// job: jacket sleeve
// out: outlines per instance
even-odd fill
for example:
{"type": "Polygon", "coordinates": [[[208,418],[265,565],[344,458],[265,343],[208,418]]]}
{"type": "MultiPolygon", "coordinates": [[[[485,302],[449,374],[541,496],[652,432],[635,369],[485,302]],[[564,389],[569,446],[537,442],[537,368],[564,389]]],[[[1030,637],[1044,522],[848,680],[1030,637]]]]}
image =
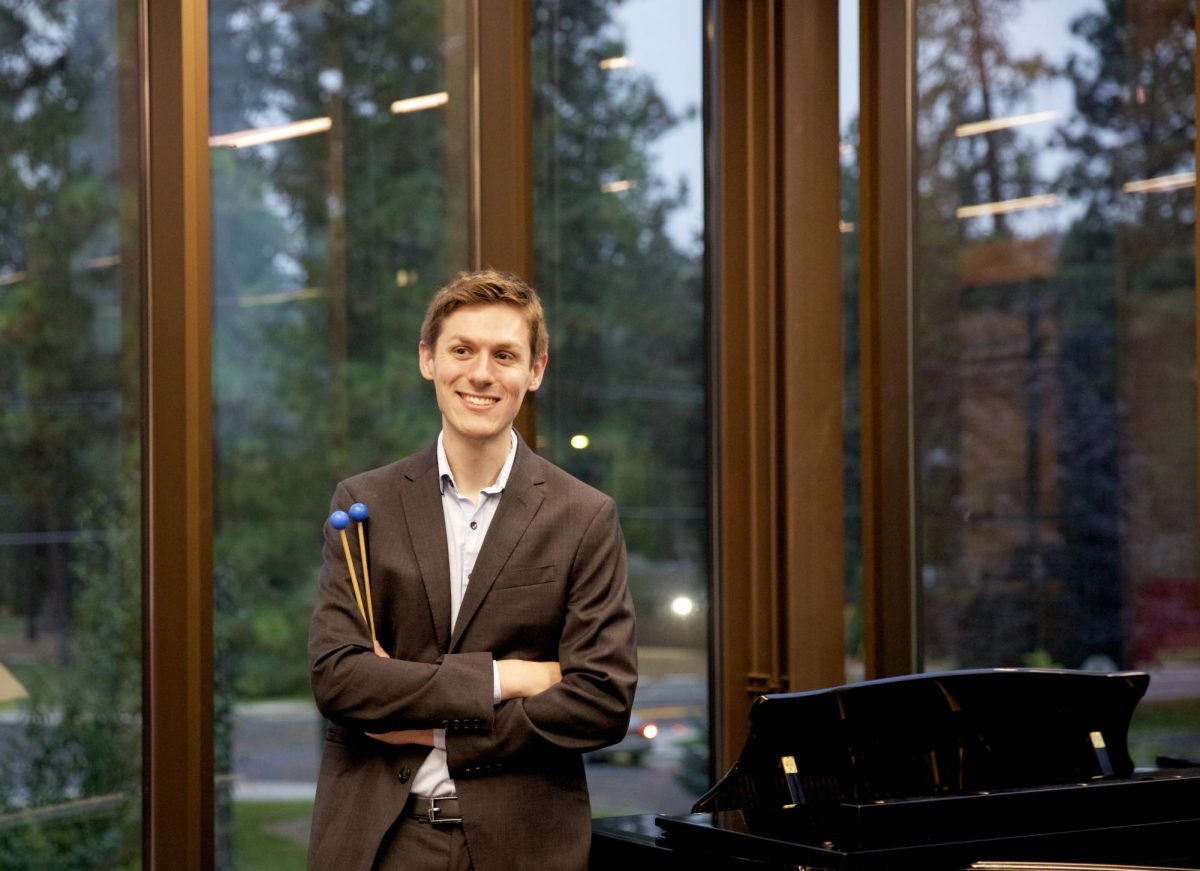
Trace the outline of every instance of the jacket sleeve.
{"type": "MultiPolygon", "coordinates": [[[[447,654],[431,662],[422,662],[380,658],[373,652],[370,631],[358,608],[340,533],[325,521],[323,561],[309,636],[310,677],[317,707],[326,718],[341,725],[365,731],[383,731],[414,728],[444,728],[450,722],[479,729],[490,728],[494,714],[492,658],[489,652],[447,654]]],[[[351,526],[347,531],[361,595],[366,596],[356,537],[351,526]]],[[[357,501],[344,482],[337,487],[331,505],[331,512],[357,501]]]]}
{"type": "Polygon", "coordinates": [[[626,550],[614,502],[605,496],[582,536],[570,569],[570,583],[558,652],[562,681],[534,697],[506,701],[497,706],[491,730],[485,733],[448,734],[446,744],[451,776],[496,772],[526,752],[558,749],[576,753],[598,749],[623,739],[628,727],[637,679],[635,619],[627,582],[626,550]]]}

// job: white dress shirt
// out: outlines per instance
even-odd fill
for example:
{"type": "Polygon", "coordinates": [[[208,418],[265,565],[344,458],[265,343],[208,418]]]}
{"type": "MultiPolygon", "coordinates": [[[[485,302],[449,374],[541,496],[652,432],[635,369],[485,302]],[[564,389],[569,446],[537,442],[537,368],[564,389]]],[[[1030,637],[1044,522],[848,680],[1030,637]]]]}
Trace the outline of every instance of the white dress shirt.
{"type": "MultiPolygon", "coordinates": [[[[448,545],[451,592],[451,628],[455,624],[475,562],[507,482],[516,455],[517,437],[512,433],[508,456],[495,482],[481,491],[478,504],[458,493],[444,448],[442,433],[438,436],[437,449],[443,512],[448,545]]],[[[449,773],[445,748],[445,729],[433,729],[434,748],[418,770],[413,782],[412,793],[424,797],[455,795],[455,785],[449,773]]],[[[493,661],[493,704],[500,702],[499,672],[493,661]]]]}

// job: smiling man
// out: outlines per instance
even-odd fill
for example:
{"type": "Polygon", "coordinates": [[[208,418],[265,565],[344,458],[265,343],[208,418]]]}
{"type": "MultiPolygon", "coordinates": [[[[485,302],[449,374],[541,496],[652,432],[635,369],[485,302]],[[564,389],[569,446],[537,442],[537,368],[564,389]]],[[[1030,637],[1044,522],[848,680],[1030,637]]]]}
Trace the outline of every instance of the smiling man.
{"type": "Polygon", "coordinates": [[[340,482],[333,497],[335,511],[359,501],[369,506],[367,558],[377,636],[375,645],[356,603],[338,532],[326,525],[324,559],[308,646],[317,707],[329,719],[308,850],[311,869],[586,869],[591,819],[581,753],[621,740],[627,727],[636,681],[634,618],[626,580],[625,548],[613,501],[534,454],[511,427],[526,394],[540,387],[548,360],[544,314],[536,293],[516,276],[486,271],[462,274],[433,297],[421,328],[419,370],[434,386],[443,429],[436,442],[418,454],[340,482]]]}

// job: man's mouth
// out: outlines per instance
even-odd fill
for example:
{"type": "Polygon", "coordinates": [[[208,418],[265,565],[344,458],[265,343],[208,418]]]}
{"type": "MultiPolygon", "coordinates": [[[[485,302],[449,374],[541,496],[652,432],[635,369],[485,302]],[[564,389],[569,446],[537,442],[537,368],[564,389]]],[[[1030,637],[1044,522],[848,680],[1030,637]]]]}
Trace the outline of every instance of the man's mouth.
{"type": "Polygon", "coordinates": [[[458,393],[468,404],[477,407],[488,407],[498,403],[499,399],[496,397],[475,395],[464,393],[458,393]]]}

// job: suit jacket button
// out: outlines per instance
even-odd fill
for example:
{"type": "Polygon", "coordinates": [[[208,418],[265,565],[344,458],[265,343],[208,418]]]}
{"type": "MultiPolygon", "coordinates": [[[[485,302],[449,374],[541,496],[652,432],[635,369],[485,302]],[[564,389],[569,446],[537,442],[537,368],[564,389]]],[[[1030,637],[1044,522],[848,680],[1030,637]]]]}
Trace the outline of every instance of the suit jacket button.
{"type": "Polygon", "coordinates": [[[411,776],[411,770],[407,767],[402,767],[399,772],[399,779],[401,783],[407,783],[411,776]]]}

